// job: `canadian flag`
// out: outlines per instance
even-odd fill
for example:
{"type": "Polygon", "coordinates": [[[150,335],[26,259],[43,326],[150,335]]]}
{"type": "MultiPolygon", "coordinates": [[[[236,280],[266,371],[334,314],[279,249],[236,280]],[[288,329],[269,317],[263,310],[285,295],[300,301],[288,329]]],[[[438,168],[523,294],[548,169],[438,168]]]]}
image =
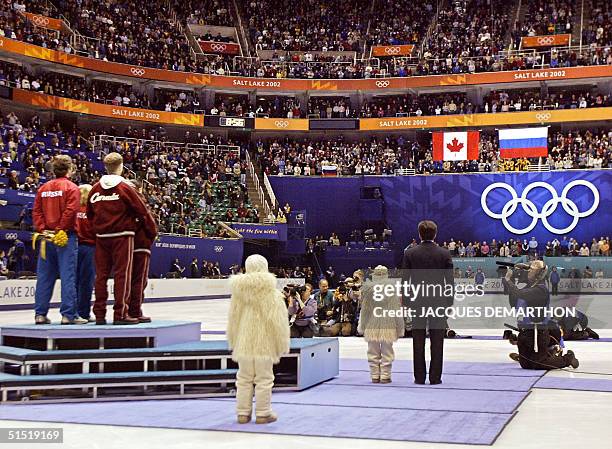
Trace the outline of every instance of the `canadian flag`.
{"type": "Polygon", "coordinates": [[[479,131],[468,131],[466,132],[434,132],[432,136],[433,150],[433,159],[437,161],[450,161],[477,160],[479,155],[479,131]]]}

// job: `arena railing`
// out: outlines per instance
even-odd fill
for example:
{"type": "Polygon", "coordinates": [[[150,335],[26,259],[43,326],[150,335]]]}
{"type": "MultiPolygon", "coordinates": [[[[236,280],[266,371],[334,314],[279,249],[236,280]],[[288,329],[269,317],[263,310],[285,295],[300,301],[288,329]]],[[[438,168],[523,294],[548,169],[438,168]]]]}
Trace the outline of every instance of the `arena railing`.
{"type": "MultiPolygon", "coordinates": [[[[455,172],[439,172],[419,173],[418,174],[415,169],[397,169],[399,170],[415,170],[414,175],[429,176],[455,176],[459,175],[464,176],[488,174],[486,175],[505,175],[515,173],[529,173],[528,169],[519,171],[512,170],[506,171],[502,170],[494,171],[455,172]]],[[[549,170],[542,170],[545,171],[561,171],[565,172],[578,171],[612,171],[612,168],[598,167],[574,168],[569,168],[555,169],[549,165],[549,170]]],[[[389,177],[398,176],[395,171],[393,174],[366,174],[342,175],[339,170],[338,174],[334,177],[340,178],[363,177],[389,177]]],[[[285,175],[272,175],[275,176],[281,176],[284,178],[319,178],[328,177],[330,176],[316,175],[311,175],[307,176],[301,175],[298,176],[291,174],[285,175]]]]}
{"type": "Polygon", "coordinates": [[[272,203],[272,207],[276,210],[280,207],[275,195],[272,187],[268,177],[266,173],[263,173],[263,182],[269,197],[271,199],[272,203]]]}
{"type": "Polygon", "coordinates": [[[527,171],[532,172],[546,172],[551,171],[551,168],[549,164],[543,163],[540,163],[536,164],[529,164],[527,170],[527,171]]]}
{"type": "Polygon", "coordinates": [[[245,158],[250,177],[253,179],[254,186],[260,203],[264,209],[264,213],[266,217],[271,212],[271,208],[266,199],[262,188],[261,187],[258,175],[252,162],[248,150],[245,153],[245,158]]]}
{"type": "Polygon", "coordinates": [[[100,151],[100,155],[107,154],[103,151],[106,146],[114,149],[123,144],[130,145],[136,145],[144,148],[153,147],[156,151],[177,149],[186,151],[191,153],[197,151],[216,155],[222,153],[234,152],[240,155],[240,147],[236,145],[228,145],[222,144],[218,145],[167,141],[161,141],[149,139],[143,139],[119,136],[101,135],[96,135],[94,138],[94,149],[100,151]]]}

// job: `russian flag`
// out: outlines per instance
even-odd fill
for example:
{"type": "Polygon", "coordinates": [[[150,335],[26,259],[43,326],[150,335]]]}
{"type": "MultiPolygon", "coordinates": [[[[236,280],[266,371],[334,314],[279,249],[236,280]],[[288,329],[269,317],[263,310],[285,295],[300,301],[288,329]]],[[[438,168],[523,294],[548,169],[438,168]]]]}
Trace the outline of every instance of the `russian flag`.
{"type": "Polygon", "coordinates": [[[499,130],[499,149],[501,158],[515,158],[548,157],[548,152],[547,140],[548,138],[548,127],[533,127],[531,128],[516,128],[499,130]]]}

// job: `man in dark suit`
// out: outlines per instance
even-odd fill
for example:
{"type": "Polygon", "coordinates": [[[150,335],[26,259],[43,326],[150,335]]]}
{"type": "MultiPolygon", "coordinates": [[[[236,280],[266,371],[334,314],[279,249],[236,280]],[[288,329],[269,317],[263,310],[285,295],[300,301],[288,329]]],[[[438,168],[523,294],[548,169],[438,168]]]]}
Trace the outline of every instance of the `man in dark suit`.
{"type": "Polygon", "coordinates": [[[422,285],[422,290],[417,294],[406,298],[406,306],[412,310],[413,360],[415,384],[424,384],[426,375],[425,350],[426,331],[429,329],[431,357],[429,380],[431,385],[441,384],[444,338],[447,325],[447,317],[440,314],[431,317],[430,311],[438,311],[440,307],[445,308],[452,305],[454,296],[453,265],[450,253],[447,249],[439,247],[434,241],[437,233],[437,226],[433,221],[425,220],[419,223],[418,230],[421,241],[419,245],[405,249],[402,266],[404,270],[403,280],[410,283],[414,286],[422,285]]]}

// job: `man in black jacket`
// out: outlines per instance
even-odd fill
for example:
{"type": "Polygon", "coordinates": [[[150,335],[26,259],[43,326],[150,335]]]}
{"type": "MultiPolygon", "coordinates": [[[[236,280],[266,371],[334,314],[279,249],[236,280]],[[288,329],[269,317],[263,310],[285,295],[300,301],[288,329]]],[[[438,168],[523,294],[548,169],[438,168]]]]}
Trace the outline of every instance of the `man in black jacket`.
{"type": "Polygon", "coordinates": [[[447,318],[444,314],[440,314],[441,309],[453,305],[454,294],[453,263],[449,250],[440,247],[434,242],[437,232],[437,226],[433,221],[425,220],[419,223],[418,230],[421,241],[419,245],[405,249],[402,266],[404,270],[403,280],[417,287],[422,286],[421,292],[406,298],[406,306],[412,311],[413,361],[415,384],[424,384],[426,375],[425,348],[426,330],[429,329],[431,360],[429,372],[429,380],[431,385],[441,384],[444,337],[447,324],[447,318]],[[436,311],[435,317],[430,314],[431,310],[436,311]]]}

